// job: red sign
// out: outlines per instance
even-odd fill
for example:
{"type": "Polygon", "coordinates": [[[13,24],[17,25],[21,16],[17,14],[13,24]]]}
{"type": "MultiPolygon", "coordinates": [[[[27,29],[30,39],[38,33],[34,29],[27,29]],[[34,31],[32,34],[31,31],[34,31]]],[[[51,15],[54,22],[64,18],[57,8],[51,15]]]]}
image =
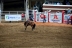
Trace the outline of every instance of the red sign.
{"type": "Polygon", "coordinates": [[[58,19],[57,15],[54,15],[54,19],[58,19]]]}

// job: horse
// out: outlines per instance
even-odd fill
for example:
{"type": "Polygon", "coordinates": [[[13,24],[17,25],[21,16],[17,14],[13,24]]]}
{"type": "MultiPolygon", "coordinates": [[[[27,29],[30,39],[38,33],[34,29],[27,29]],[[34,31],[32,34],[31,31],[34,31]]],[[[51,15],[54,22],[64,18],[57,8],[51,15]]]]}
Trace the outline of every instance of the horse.
{"type": "Polygon", "coordinates": [[[26,21],[24,22],[25,30],[27,29],[27,26],[31,26],[32,28],[32,32],[35,28],[36,24],[32,21],[26,21]]]}

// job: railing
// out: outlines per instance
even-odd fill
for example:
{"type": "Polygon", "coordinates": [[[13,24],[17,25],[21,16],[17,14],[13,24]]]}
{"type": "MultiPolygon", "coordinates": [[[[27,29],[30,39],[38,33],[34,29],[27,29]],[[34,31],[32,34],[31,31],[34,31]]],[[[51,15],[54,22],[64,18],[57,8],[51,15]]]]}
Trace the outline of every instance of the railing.
{"type": "Polygon", "coordinates": [[[26,12],[24,11],[1,11],[1,19],[4,19],[6,14],[12,15],[13,14],[17,15],[15,14],[21,14],[26,12]]]}
{"type": "MultiPolygon", "coordinates": [[[[1,15],[10,14],[21,14],[26,12],[24,11],[1,11],[1,15]]],[[[29,14],[31,14],[33,13],[29,11],[29,14]]]]}
{"type": "MultiPolygon", "coordinates": [[[[1,20],[1,21],[5,21],[5,15],[17,15],[15,14],[20,15],[23,13],[25,14],[25,11],[1,11],[1,18],[0,16],[1,20]]],[[[32,14],[31,10],[30,12],[29,10],[29,14],[32,14]]]]}
{"type": "Polygon", "coordinates": [[[1,11],[1,15],[10,14],[21,14],[26,12],[24,11],[1,11]]]}

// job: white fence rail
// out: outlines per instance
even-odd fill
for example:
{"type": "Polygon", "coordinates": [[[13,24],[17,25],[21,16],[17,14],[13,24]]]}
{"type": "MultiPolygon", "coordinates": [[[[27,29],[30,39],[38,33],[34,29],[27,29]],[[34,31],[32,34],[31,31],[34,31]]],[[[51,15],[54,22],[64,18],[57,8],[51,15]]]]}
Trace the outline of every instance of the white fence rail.
{"type": "Polygon", "coordinates": [[[1,11],[1,15],[0,19],[1,17],[1,22],[5,22],[5,15],[22,15],[20,14],[25,13],[25,11],[1,11]]]}
{"type": "MultiPolygon", "coordinates": [[[[25,14],[27,12],[23,11],[1,11],[1,17],[0,17],[2,22],[5,21],[5,15],[21,15],[23,12],[25,14]]],[[[29,10],[29,16],[32,16],[33,14],[32,10],[29,10]]],[[[24,20],[25,22],[25,17],[24,20]]]]}
{"type": "Polygon", "coordinates": [[[25,13],[25,11],[1,11],[2,16],[3,15],[8,14],[18,14],[25,13]]]}

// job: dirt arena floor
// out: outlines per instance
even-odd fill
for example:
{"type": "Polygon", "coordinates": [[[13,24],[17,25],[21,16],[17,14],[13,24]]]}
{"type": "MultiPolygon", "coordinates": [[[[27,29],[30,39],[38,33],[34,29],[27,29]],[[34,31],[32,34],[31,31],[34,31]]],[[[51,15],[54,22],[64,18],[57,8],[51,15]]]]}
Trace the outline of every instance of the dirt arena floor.
{"type": "Polygon", "coordinates": [[[51,23],[36,23],[36,27],[34,31],[32,31],[30,25],[25,32],[24,28],[25,28],[23,25],[23,23],[1,23],[0,26],[0,48],[72,48],[72,25],[68,24],[70,25],[65,24],[51,23]]]}

